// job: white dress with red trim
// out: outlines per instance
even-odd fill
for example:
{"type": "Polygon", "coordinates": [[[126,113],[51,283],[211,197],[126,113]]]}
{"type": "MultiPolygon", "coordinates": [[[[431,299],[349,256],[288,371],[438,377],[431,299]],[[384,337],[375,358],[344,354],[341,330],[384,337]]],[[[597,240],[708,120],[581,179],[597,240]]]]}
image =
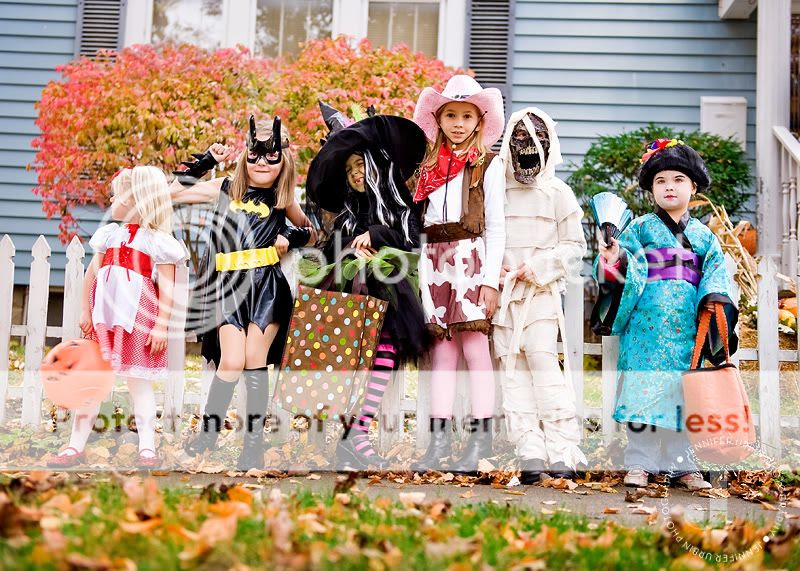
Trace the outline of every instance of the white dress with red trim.
{"type": "Polygon", "coordinates": [[[125,376],[152,380],[165,377],[167,364],[167,350],[153,355],[145,344],[158,316],[158,295],[155,281],[158,264],[177,264],[187,258],[185,247],[172,236],[163,232],[142,228],[137,225],[112,223],[99,228],[91,238],[90,245],[95,252],[103,255],[103,262],[93,285],[90,303],[94,330],[92,336],[98,343],[104,356],[118,373],[125,376]]]}

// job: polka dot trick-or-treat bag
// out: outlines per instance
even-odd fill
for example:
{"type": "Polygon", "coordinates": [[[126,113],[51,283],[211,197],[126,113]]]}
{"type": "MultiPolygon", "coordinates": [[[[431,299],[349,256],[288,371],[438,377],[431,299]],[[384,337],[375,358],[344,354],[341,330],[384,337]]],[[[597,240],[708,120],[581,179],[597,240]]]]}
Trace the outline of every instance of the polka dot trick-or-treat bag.
{"type": "Polygon", "coordinates": [[[291,413],[310,417],[331,418],[348,414],[359,408],[366,386],[369,371],[372,366],[385,313],[388,306],[387,302],[370,296],[328,291],[299,286],[274,398],[280,406],[291,413]]]}

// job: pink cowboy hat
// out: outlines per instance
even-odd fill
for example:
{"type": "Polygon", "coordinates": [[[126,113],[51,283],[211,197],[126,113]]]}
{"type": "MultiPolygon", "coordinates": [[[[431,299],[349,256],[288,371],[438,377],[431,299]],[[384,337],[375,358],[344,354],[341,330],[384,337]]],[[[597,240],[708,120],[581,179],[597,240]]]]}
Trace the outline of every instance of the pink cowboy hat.
{"type": "Polygon", "coordinates": [[[424,88],[421,93],[414,111],[413,119],[424,132],[428,140],[435,141],[439,127],[435,115],[439,108],[447,103],[455,101],[471,103],[477,107],[483,115],[483,121],[481,126],[482,140],[486,148],[491,146],[502,136],[505,126],[503,97],[497,88],[482,88],[474,78],[466,75],[455,75],[450,78],[441,94],[431,87],[424,88]]]}

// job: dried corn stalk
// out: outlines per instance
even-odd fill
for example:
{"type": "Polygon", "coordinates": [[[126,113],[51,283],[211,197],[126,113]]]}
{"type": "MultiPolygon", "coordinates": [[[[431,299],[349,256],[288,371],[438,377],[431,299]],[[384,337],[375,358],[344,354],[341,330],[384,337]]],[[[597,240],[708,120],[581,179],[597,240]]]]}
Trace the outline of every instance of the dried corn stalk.
{"type": "Polygon", "coordinates": [[[758,278],[757,263],[751,254],[744,248],[739,240],[739,236],[748,226],[748,222],[740,222],[735,228],[730,220],[724,206],[719,206],[713,203],[707,196],[698,193],[690,204],[690,208],[702,206],[709,206],[713,213],[707,225],[720,241],[724,253],[730,254],[738,267],[734,278],[744,298],[746,305],[751,306],[757,306],[758,278]]]}

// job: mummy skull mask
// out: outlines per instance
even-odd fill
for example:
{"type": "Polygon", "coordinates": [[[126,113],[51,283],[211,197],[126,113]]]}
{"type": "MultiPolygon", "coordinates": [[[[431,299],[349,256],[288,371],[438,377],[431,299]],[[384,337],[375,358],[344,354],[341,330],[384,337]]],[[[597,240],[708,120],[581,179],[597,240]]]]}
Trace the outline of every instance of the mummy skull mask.
{"type": "Polygon", "coordinates": [[[510,141],[510,148],[514,177],[519,182],[525,184],[532,184],[542,168],[542,162],[546,163],[549,156],[550,140],[547,127],[542,119],[528,112],[528,116],[535,129],[535,134],[531,134],[521,119],[515,126],[510,141]],[[538,139],[542,148],[544,156],[542,161],[533,138],[535,135],[538,139]]]}

